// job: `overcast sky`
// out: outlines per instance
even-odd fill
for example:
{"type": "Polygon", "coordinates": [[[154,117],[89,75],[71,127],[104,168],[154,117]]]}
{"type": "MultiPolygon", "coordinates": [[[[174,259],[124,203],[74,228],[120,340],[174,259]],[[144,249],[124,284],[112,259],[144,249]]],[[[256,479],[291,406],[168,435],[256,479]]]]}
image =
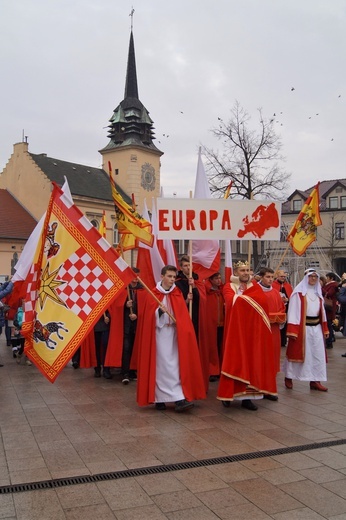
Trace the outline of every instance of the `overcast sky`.
{"type": "Polygon", "coordinates": [[[0,0],[0,75],[0,172],[11,155],[14,143],[21,141],[23,129],[28,138],[30,152],[97,167],[102,166],[99,152],[108,142],[106,127],[114,109],[124,97],[124,91],[132,5],[135,9],[133,24],[139,96],[154,121],[157,145],[162,151],[161,183],[165,196],[187,197],[194,188],[199,144],[222,149],[222,144],[214,140],[211,130],[217,126],[219,116],[226,122],[236,99],[256,121],[258,107],[268,119],[276,113],[277,131],[283,142],[282,154],[287,158],[282,167],[291,174],[290,191],[308,188],[320,180],[345,178],[346,120],[345,56],[346,44],[346,0],[139,0],[132,2],[124,0],[0,0]]]}

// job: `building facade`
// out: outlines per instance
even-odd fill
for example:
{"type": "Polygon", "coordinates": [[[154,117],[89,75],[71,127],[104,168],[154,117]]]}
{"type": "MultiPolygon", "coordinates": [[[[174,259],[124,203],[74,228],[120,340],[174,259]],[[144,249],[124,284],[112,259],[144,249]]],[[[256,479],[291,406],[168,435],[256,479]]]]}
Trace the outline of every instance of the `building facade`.
{"type": "Polygon", "coordinates": [[[314,267],[323,273],[332,271],[341,276],[346,270],[346,241],[345,237],[346,215],[346,179],[337,179],[335,180],[321,181],[319,185],[321,226],[317,227],[316,232],[317,239],[306,251],[301,257],[294,253],[286,240],[287,236],[314,187],[304,190],[295,190],[282,205],[281,226],[281,242],[265,242],[263,254],[261,260],[261,265],[269,265],[276,270],[278,264],[289,273],[294,284],[303,277],[304,270],[309,267],[314,267]]]}
{"type": "MultiPolygon", "coordinates": [[[[31,232],[48,207],[53,182],[62,187],[66,177],[74,202],[96,227],[100,226],[103,212],[105,212],[107,229],[105,238],[114,246],[118,241],[116,218],[109,180],[109,165],[111,166],[118,191],[128,203],[135,202],[137,211],[142,212],[145,198],[150,211],[153,197],[158,197],[160,193],[160,158],[163,153],[154,144],[154,128],[149,113],[139,99],[133,34],[131,32],[129,46],[124,98],[114,111],[109,121],[108,144],[99,152],[102,156],[102,168],[96,168],[49,157],[45,153],[35,154],[29,152],[29,142],[15,143],[13,152],[0,176],[0,191],[4,190],[3,198],[11,203],[12,218],[16,220],[19,229],[19,218],[26,220],[31,224],[24,229],[21,225],[22,234],[17,239],[20,243],[14,243],[14,237],[10,236],[4,223],[0,222],[0,275],[12,275],[15,262],[31,232]],[[24,211],[25,217],[14,210],[19,205],[24,211]]],[[[133,253],[125,253],[126,262],[134,264],[133,253]]]]}

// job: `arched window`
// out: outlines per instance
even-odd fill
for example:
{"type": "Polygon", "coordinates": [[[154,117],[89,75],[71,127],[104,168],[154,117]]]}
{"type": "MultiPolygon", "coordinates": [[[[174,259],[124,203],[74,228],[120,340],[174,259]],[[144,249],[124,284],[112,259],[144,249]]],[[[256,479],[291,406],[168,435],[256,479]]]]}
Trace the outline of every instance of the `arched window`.
{"type": "Polygon", "coordinates": [[[113,228],[113,245],[115,246],[119,244],[119,234],[117,226],[117,224],[115,221],[113,228]]]}
{"type": "Polygon", "coordinates": [[[100,223],[95,219],[93,219],[90,221],[93,226],[97,229],[99,229],[100,223]]]}

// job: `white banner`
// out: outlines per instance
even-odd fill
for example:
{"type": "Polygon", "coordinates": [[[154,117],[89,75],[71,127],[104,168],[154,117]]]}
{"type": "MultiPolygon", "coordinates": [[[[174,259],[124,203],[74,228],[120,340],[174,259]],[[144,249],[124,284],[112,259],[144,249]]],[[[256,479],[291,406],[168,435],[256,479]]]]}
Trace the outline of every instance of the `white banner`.
{"type": "Polygon", "coordinates": [[[263,201],[251,200],[207,199],[175,199],[157,198],[158,239],[221,239],[244,240],[280,240],[281,206],[280,202],[268,200],[263,201]]]}

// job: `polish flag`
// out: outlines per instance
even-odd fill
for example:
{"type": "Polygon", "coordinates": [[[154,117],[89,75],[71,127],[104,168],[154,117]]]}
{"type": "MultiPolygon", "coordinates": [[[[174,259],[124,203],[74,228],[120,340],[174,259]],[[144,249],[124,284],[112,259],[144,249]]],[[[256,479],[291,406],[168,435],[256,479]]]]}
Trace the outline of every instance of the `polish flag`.
{"type": "MultiPolygon", "coordinates": [[[[201,280],[205,279],[214,274],[220,270],[220,255],[219,240],[194,240],[192,243],[192,255],[193,269],[199,276],[201,280]]],[[[201,156],[201,149],[199,149],[197,171],[195,185],[194,198],[199,199],[209,199],[211,196],[205,171],[201,156]]]]}
{"type": "MultiPolygon", "coordinates": [[[[137,263],[136,267],[140,270],[139,276],[148,287],[151,288],[155,287],[157,283],[161,278],[161,270],[165,265],[158,248],[157,241],[157,226],[155,230],[153,221],[152,223],[154,239],[152,247],[149,246],[139,241],[138,248],[137,263]]],[[[144,201],[143,218],[150,221],[150,219],[146,201],[144,201]]],[[[156,215],[156,208],[153,201],[152,216],[152,220],[154,215],[156,215]]]]}
{"type": "MultiPolygon", "coordinates": [[[[178,267],[179,263],[177,254],[175,246],[173,240],[169,239],[157,239],[157,245],[162,258],[165,265],[170,265],[178,267]]],[[[153,231],[156,236],[158,235],[158,227],[157,214],[156,207],[154,212],[155,203],[153,198],[153,210],[152,219],[153,231]]],[[[162,187],[161,189],[161,198],[164,198],[162,187]]]]}

